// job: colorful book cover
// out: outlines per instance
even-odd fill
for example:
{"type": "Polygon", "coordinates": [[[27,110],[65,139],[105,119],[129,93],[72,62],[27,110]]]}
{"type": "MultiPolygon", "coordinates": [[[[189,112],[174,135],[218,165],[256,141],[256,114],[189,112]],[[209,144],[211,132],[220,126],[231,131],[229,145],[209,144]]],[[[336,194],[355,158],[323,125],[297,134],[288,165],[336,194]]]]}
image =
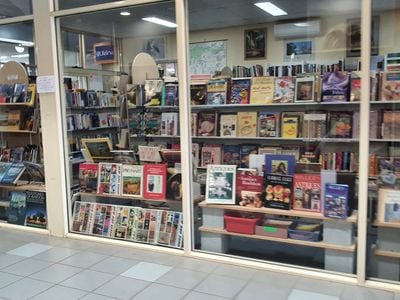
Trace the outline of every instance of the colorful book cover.
{"type": "Polygon", "coordinates": [[[142,113],[137,111],[136,111],[132,110],[134,111],[129,111],[128,124],[131,137],[132,136],[140,136],[142,131],[142,113]]]}
{"type": "Polygon", "coordinates": [[[1,84],[0,87],[0,96],[2,99],[2,103],[12,103],[13,100],[14,86],[13,84],[1,84]],[[4,98],[4,102],[3,100],[4,98]]]}
{"type": "Polygon", "coordinates": [[[273,98],[274,103],[290,103],[294,102],[295,89],[294,82],[294,77],[290,76],[282,76],[284,77],[279,77],[275,78],[275,85],[274,100],[273,98]]]}
{"type": "Polygon", "coordinates": [[[47,221],[46,198],[46,193],[39,191],[26,191],[26,204],[25,225],[28,226],[46,229],[47,227],[47,221]]]}
{"type": "Polygon", "coordinates": [[[143,170],[144,183],[143,186],[143,194],[146,199],[162,200],[166,199],[166,188],[167,164],[145,164],[143,170]]]}
{"type": "Polygon", "coordinates": [[[306,102],[312,102],[316,101],[315,97],[316,83],[316,79],[314,75],[303,75],[305,76],[300,76],[296,77],[295,84],[295,102],[303,103],[306,102]]]}
{"type": "Polygon", "coordinates": [[[121,178],[121,164],[117,163],[99,163],[99,175],[98,180],[97,193],[102,194],[109,194],[116,195],[120,194],[121,178]]]}
{"type": "Polygon", "coordinates": [[[353,102],[359,102],[361,99],[361,73],[357,71],[353,71],[351,74],[350,81],[350,101],[353,102]]]}
{"type": "Polygon", "coordinates": [[[26,193],[24,192],[16,191],[12,191],[9,195],[10,203],[7,214],[8,219],[8,223],[20,225],[25,225],[26,205],[26,193]]]}
{"type": "Polygon", "coordinates": [[[162,112],[161,117],[161,127],[160,134],[163,136],[177,136],[178,134],[178,124],[179,116],[177,112],[162,112]]]}
{"type": "Polygon", "coordinates": [[[400,191],[395,189],[379,188],[377,220],[381,222],[394,223],[400,224],[400,208],[399,210],[400,202],[400,191]]]}
{"type": "Polygon", "coordinates": [[[328,217],[337,218],[348,218],[348,207],[349,187],[348,185],[340,184],[327,183],[325,187],[324,204],[324,216],[328,217]]]}
{"type": "Polygon", "coordinates": [[[8,162],[0,161],[0,182],[1,182],[3,177],[6,175],[9,168],[12,164],[13,163],[8,162]]]}
{"type": "Polygon", "coordinates": [[[335,138],[351,138],[352,136],[352,113],[351,111],[347,112],[343,111],[344,112],[333,112],[333,111],[329,113],[329,136],[335,138]]]}
{"type": "Polygon", "coordinates": [[[129,214],[130,208],[125,206],[117,206],[116,208],[115,221],[112,232],[111,232],[110,236],[122,239],[126,239],[127,237],[127,233],[129,214]]]}
{"type": "Polygon", "coordinates": [[[222,164],[231,165],[235,165],[239,166],[240,164],[240,145],[232,145],[224,144],[222,148],[223,154],[222,160],[222,164]]]}
{"type": "Polygon", "coordinates": [[[12,163],[4,175],[1,180],[1,183],[8,184],[16,184],[22,175],[26,168],[24,164],[23,163],[15,162],[16,163],[12,163]]]}
{"type": "Polygon", "coordinates": [[[122,188],[121,186],[122,191],[122,195],[133,196],[138,197],[142,197],[143,192],[143,166],[139,165],[129,165],[125,164],[123,165],[122,166],[122,188]]]}
{"type": "Polygon", "coordinates": [[[160,106],[161,104],[162,96],[163,84],[164,86],[163,80],[151,79],[149,80],[145,80],[145,101],[144,105],[147,106],[160,106]]]}
{"type": "Polygon", "coordinates": [[[97,190],[98,178],[99,167],[97,163],[83,163],[79,164],[79,182],[81,191],[88,192],[94,192],[97,190]]]}
{"type": "Polygon", "coordinates": [[[14,91],[13,100],[14,103],[22,103],[27,102],[26,99],[27,101],[28,84],[20,84],[16,83],[14,87],[14,91]]]}
{"type": "Polygon", "coordinates": [[[377,172],[377,185],[382,186],[394,188],[398,186],[400,175],[400,157],[392,157],[376,156],[377,172]]]}
{"type": "Polygon", "coordinates": [[[206,190],[206,195],[205,202],[211,204],[235,204],[236,172],[236,165],[207,165],[206,190]]]}
{"type": "Polygon", "coordinates": [[[345,72],[337,71],[332,72],[327,72],[323,74],[322,83],[322,102],[345,102],[349,101],[350,85],[350,76],[345,72]]]}
{"type": "Polygon", "coordinates": [[[261,176],[263,176],[265,171],[265,154],[250,154],[249,157],[249,168],[257,170],[257,174],[261,176]]]}
{"type": "Polygon", "coordinates": [[[259,207],[263,207],[263,203],[261,200],[261,195],[263,187],[263,176],[259,175],[256,169],[238,168],[236,175],[236,200],[239,205],[243,206],[261,208],[259,207]]]}
{"type": "Polygon", "coordinates": [[[144,115],[143,120],[143,130],[145,135],[160,135],[161,131],[161,112],[151,112],[147,111],[144,115]]]}
{"type": "Polygon", "coordinates": [[[18,130],[20,129],[21,117],[21,111],[19,110],[10,110],[8,113],[8,122],[7,129],[10,130],[18,130]]]}
{"type": "Polygon", "coordinates": [[[258,125],[258,136],[261,137],[279,137],[280,133],[279,134],[280,120],[280,113],[259,112],[258,125]]]}
{"type": "Polygon", "coordinates": [[[191,104],[194,105],[204,105],[206,104],[207,94],[207,85],[205,84],[191,84],[190,86],[191,100],[191,104]]]}
{"type": "Polygon", "coordinates": [[[221,158],[222,146],[217,144],[213,145],[209,145],[205,144],[201,149],[201,167],[205,167],[210,164],[220,164],[221,162],[221,158]]]}
{"type": "Polygon", "coordinates": [[[294,175],[296,163],[296,159],[294,155],[274,154],[266,154],[265,157],[265,174],[286,175],[294,175]]]}
{"type": "Polygon", "coordinates": [[[400,81],[400,72],[383,72],[381,75],[381,90],[380,95],[381,101],[395,101],[400,100],[400,93],[399,89],[400,81]]]}
{"type": "Polygon", "coordinates": [[[327,114],[322,112],[308,112],[303,115],[302,137],[307,138],[321,138],[325,137],[326,133],[327,118],[327,114]]]}
{"type": "Polygon", "coordinates": [[[227,99],[229,99],[229,87],[228,80],[226,79],[211,79],[207,84],[207,97],[206,104],[209,105],[222,105],[227,103],[227,99]]]}
{"type": "Polygon", "coordinates": [[[400,139],[400,111],[398,110],[385,110],[383,111],[382,122],[382,138],[385,139],[400,139]]]}
{"type": "Polygon", "coordinates": [[[296,210],[301,210],[321,213],[321,193],[320,195],[321,187],[321,178],[320,174],[294,174],[294,196],[293,201],[292,208],[296,210]]]}
{"type": "Polygon", "coordinates": [[[300,134],[300,116],[297,114],[286,113],[282,113],[281,136],[283,138],[297,138],[300,134]]]}
{"type": "Polygon", "coordinates": [[[219,119],[219,136],[231,136],[235,137],[236,135],[237,121],[237,114],[220,114],[219,119]]]}
{"type": "Polygon", "coordinates": [[[252,154],[257,154],[258,152],[258,147],[260,146],[253,144],[241,144],[240,147],[240,162],[241,160],[240,167],[243,168],[249,168],[249,163],[251,153],[252,154]]]}
{"type": "Polygon", "coordinates": [[[230,100],[227,104],[249,104],[250,102],[250,96],[251,78],[232,78],[231,95],[230,100]]]}
{"type": "Polygon", "coordinates": [[[164,100],[162,104],[165,106],[177,106],[179,105],[178,96],[178,86],[177,84],[169,83],[167,84],[165,84],[165,91],[164,95],[165,95],[163,100],[164,100]]]}
{"type": "Polygon", "coordinates": [[[253,111],[255,112],[238,112],[237,115],[237,136],[242,137],[256,137],[257,135],[257,112],[253,111]]]}
{"type": "Polygon", "coordinates": [[[293,193],[293,176],[287,176],[281,175],[265,174],[265,182],[266,186],[265,191],[265,197],[264,202],[266,207],[280,209],[290,210],[291,206],[291,201],[293,193]]]}
{"type": "Polygon", "coordinates": [[[250,100],[250,104],[256,104],[258,105],[269,104],[273,103],[274,95],[274,77],[270,76],[263,76],[259,77],[252,77],[251,82],[250,100]]]}
{"type": "Polygon", "coordinates": [[[217,126],[216,120],[216,116],[215,112],[199,112],[197,116],[197,135],[200,136],[215,136],[216,134],[216,124],[217,126]]]}

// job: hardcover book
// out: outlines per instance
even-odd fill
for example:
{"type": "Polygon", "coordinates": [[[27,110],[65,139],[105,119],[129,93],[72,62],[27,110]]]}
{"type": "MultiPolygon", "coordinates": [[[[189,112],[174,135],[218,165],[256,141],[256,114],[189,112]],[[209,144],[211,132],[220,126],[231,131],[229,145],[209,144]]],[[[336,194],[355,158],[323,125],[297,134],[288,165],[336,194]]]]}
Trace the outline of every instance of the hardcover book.
{"type": "Polygon", "coordinates": [[[258,152],[258,145],[252,144],[241,144],[240,147],[240,160],[241,162],[240,167],[243,168],[249,168],[249,163],[251,153],[252,154],[257,154],[258,152]]]}
{"type": "Polygon", "coordinates": [[[337,71],[332,72],[327,72],[323,74],[322,85],[322,102],[346,102],[349,100],[350,84],[349,75],[345,72],[337,71]]]}
{"type": "Polygon", "coordinates": [[[351,73],[350,82],[350,101],[353,102],[359,102],[361,99],[361,76],[360,72],[356,71],[354,71],[351,73]]]}
{"type": "Polygon", "coordinates": [[[349,186],[344,184],[327,183],[325,187],[324,204],[324,216],[334,218],[347,218],[348,216],[349,186]]]}
{"type": "Polygon", "coordinates": [[[215,112],[199,112],[197,116],[197,120],[198,124],[197,125],[197,135],[200,136],[215,136],[216,134],[216,116],[215,112]]]}
{"type": "Polygon", "coordinates": [[[312,102],[316,101],[315,95],[316,85],[316,79],[314,75],[305,75],[300,77],[296,77],[295,84],[295,102],[301,102],[299,103],[308,102],[312,102]]]}
{"type": "Polygon", "coordinates": [[[249,104],[250,102],[250,96],[251,78],[232,78],[231,94],[229,103],[227,104],[249,104]]]}
{"type": "Polygon", "coordinates": [[[4,177],[7,172],[7,171],[12,164],[11,162],[0,161],[0,182],[1,182],[3,177],[4,177]]]}
{"type": "Polygon", "coordinates": [[[28,84],[20,84],[16,83],[14,87],[13,101],[11,102],[18,103],[22,103],[27,102],[28,84]]]}
{"type": "Polygon", "coordinates": [[[160,106],[161,104],[162,97],[163,83],[164,85],[163,80],[152,79],[150,80],[145,80],[145,101],[144,105],[147,106],[160,106]]]}
{"type": "Polygon", "coordinates": [[[264,201],[266,207],[272,208],[289,210],[291,207],[291,201],[293,193],[293,176],[287,176],[281,175],[265,174],[265,182],[266,186],[264,195],[265,195],[264,201]]]}
{"type": "Polygon", "coordinates": [[[81,163],[79,166],[79,183],[81,191],[88,192],[96,192],[97,190],[98,179],[99,169],[99,165],[96,163],[81,163]]]}
{"type": "Polygon", "coordinates": [[[207,85],[205,84],[192,84],[190,85],[191,99],[191,104],[194,105],[202,105],[206,104],[207,94],[207,85]]]}
{"type": "Polygon", "coordinates": [[[377,183],[380,187],[384,186],[386,187],[397,188],[399,187],[400,171],[400,157],[390,157],[376,156],[377,174],[377,183]]]}
{"type": "Polygon", "coordinates": [[[205,167],[210,164],[220,164],[221,162],[221,153],[222,149],[221,145],[209,145],[205,144],[201,149],[201,167],[205,167]]]}
{"type": "Polygon", "coordinates": [[[167,164],[145,164],[143,170],[143,196],[147,199],[162,200],[166,199],[166,192],[167,170],[167,164]]]}
{"type": "Polygon", "coordinates": [[[242,137],[256,137],[257,135],[257,112],[238,112],[237,115],[237,136],[242,137]]]}
{"type": "Polygon", "coordinates": [[[131,111],[129,112],[128,123],[130,134],[132,136],[140,136],[142,132],[142,113],[137,111],[131,111]]]}
{"type": "Polygon", "coordinates": [[[228,79],[211,79],[207,84],[207,97],[206,104],[209,105],[222,105],[227,103],[227,99],[229,99],[230,87],[228,79]]]}
{"type": "Polygon", "coordinates": [[[351,138],[352,136],[352,111],[334,112],[333,111],[329,113],[329,136],[335,138],[351,138]]]}
{"type": "Polygon", "coordinates": [[[144,113],[143,122],[143,126],[144,134],[147,135],[160,135],[161,133],[161,112],[152,112],[148,111],[144,113]]]}
{"type": "Polygon", "coordinates": [[[258,173],[255,169],[239,168],[236,175],[236,201],[240,206],[254,207],[258,208],[263,207],[263,203],[261,200],[261,195],[263,187],[263,176],[258,175],[258,173]]]}
{"type": "Polygon", "coordinates": [[[294,101],[295,91],[294,78],[291,76],[285,76],[283,77],[279,77],[275,78],[275,88],[274,99],[274,103],[290,103],[294,101]]]}
{"type": "Polygon", "coordinates": [[[280,123],[280,113],[275,113],[261,112],[259,113],[258,124],[258,136],[261,137],[279,137],[280,133],[279,131],[280,123]]]}
{"type": "Polygon", "coordinates": [[[115,163],[108,163],[101,162],[99,165],[99,175],[98,180],[97,193],[102,194],[107,194],[118,195],[120,194],[121,178],[121,164],[115,163]]]}
{"type": "Polygon", "coordinates": [[[263,176],[265,171],[265,154],[250,154],[249,157],[249,167],[250,169],[254,169],[256,170],[258,175],[263,176]]]}
{"type": "Polygon", "coordinates": [[[310,112],[304,114],[303,119],[302,133],[302,137],[307,138],[321,138],[325,137],[326,133],[327,115],[326,113],[320,112],[310,112]]]}
{"type": "MultiPolygon", "coordinates": [[[[370,119],[369,125],[369,129],[370,139],[378,139],[379,123],[379,111],[375,110],[371,110],[369,113],[370,119]]],[[[355,111],[353,112],[352,123],[352,138],[359,138],[360,136],[360,113],[359,111],[355,111]]]]}
{"type": "Polygon", "coordinates": [[[167,106],[177,106],[179,105],[178,96],[178,86],[177,84],[169,83],[167,84],[165,84],[165,91],[162,103],[162,105],[167,106]]]}
{"type": "Polygon", "coordinates": [[[26,206],[25,221],[25,225],[38,228],[42,228],[47,229],[47,221],[46,198],[46,193],[38,191],[26,191],[26,206]]]}
{"type": "Polygon", "coordinates": [[[122,191],[122,195],[138,197],[142,197],[143,185],[143,166],[139,165],[125,165],[125,163],[122,167],[122,181],[121,179],[122,185],[121,189],[122,191]]]}
{"type": "Polygon", "coordinates": [[[237,115],[235,114],[220,114],[219,117],[219,136],[231,136],[235,137],[236,135],[237,121],[237,115]]]}
{"type": "Polygon", "coordinates": [[[301,210],[313,212],[321,212],[321,193],[320,195],[321,187],[321,178],[320,174],[294,174],[294,196],[293,201],[292,208],[296,210],[301,210]]]}
{"type": "Polygon", "coordinates": [[[301,120],[300,119],[300,115],[295,113],[291,113],[287,112],[288,113],[282,113],[281,136],[283,138],[295,138],[299,137],[300,133],[300,124],[301,120]]]}
{"type": "Polygon", "coordinates": [[[294,175],[296,163],[296,159],[294,155],[274,154],[266,154],[265,157],[265,174],[286,175],[294,175]]]}
{"type": "Polygon", "coordinates": [[[161,128],[160,132],[162,136],[177,136],[178,134],[178,124],[179,116],[177,112],[162,112],[161,117],[161,128]]]}
{"type": "Polygon", "coordinates": [[[8,113],[8,124],[7,129],[10,130],[18,130],[20,129],[21,117],[21,111],[19,110],[10,110],[8,113]]]}
{"type": "Polygon", "coordinates": [[[24,192],[16,191],[12,191],[9,196],[10,202],[10,203],[7,214],[8,218],[8,223],[20,225],[25,225],[26,203],[26,193],[24,192]]]}
{"type": "Polygon", "coordinates": [[[381,90],[380,95],[381,101],[395,101],[400,100],[400,95],[399,88],[398,88],[400,84],[400,72],[382,72],[381,75],[381,90]]]}
{"type": "Polygon", "coordinates": [[[400,111],[396,110],[385,110],[383,111],[382,122],[382,138],[385,139],[400,139],[400,111]]]}
{"type": "Polygon", "coordinates": [[[206,195],[205,202],[211,204],[235,204],[236,173],[236,165],[207,165],[206,190],[206,195]]]}
{"type": "Polygon", "coordinates": [[[399,190],[384,188],[380,188],[378,196],[378,205],[377,220],[381,222],[392,223],[400,223],[400,208],[399,210],[400,202],[400,192],[399,190]]]}
{"type": "Polygon", "coordinates": [[[274,95],[274,77],[270,76],[263,76],[259,77],[252,77],[251,82],[250,100],[250,104],[258,104],[256,105],[268,104],[273,103],[274,95]]]}
{"type": "Polygon", "coordinates": [[[6,184],[17,184],[17,183],[19,179],[22,175],[25,170],[26,169],[24,164],[21,162],[13,162],[9,167],[4,175],[1,180],[1,183],[6,184]]]}
{"type": "Polygon", "coordinates": [[[225,144],[222,148],[223,154],[222,164],[229,165],[235,165],[240,166],[240,146],[238,145],[229,145],[225,144]]]}

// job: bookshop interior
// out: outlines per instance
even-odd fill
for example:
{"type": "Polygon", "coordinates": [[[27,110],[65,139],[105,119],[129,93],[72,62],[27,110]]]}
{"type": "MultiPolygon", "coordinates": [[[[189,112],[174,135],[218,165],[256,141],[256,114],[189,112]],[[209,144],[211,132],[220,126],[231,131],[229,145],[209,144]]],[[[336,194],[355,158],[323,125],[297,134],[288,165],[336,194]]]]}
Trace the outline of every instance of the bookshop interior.
{"type": "Polygon", "coordinates": [[[11,3],[0,0],[0,227],[46,232],[58,236],[77,237],[105,243],[122,242],[128,245],[178,251],[183,255],[208,257],[292,271],[350,278],[356,282],[381,284],[390,288],[398,288],[400,275],[400,2],[395,0],[276,0],[269,2],[242,0],[109,1],[55,0],[27,0],[11,3]]]}

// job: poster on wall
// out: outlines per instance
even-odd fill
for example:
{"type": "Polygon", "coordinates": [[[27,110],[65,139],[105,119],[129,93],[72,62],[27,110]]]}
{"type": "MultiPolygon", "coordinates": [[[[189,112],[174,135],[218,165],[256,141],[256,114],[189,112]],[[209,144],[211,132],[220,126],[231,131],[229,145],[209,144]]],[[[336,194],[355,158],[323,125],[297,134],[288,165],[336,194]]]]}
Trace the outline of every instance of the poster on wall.
{"type": "Polygon", "coordinates": [[[151,38],[143,40],[143,46],[142,50],[152,56],[155,60],[160,59],[164,59],[165,57],[165,39],[162,37],[159,37],[155,38],[151,38]]]}
{"type": "Polygon", "coordinates": [[[215,72],[220,70],[227,65],[227,54],[226,40],[221,40],[219,41],[215,41],[192,43],[191,42],[189,50],[190,64],[190,74],[214,74],[215,72]]]}

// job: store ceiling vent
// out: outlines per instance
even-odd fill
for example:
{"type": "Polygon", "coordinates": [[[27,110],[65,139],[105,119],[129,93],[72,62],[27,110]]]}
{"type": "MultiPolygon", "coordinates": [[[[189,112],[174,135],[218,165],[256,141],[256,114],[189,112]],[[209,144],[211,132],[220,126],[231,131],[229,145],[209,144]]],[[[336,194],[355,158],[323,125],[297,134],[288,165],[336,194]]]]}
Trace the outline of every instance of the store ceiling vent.
{"type": "Polygon", "coordinates": [[[295,38],[312,37],[320,35],[320,20],[306,20],[302,21],[299,21],[287,23],[274,24],[274,36],[278,39],[295,38]]]}

